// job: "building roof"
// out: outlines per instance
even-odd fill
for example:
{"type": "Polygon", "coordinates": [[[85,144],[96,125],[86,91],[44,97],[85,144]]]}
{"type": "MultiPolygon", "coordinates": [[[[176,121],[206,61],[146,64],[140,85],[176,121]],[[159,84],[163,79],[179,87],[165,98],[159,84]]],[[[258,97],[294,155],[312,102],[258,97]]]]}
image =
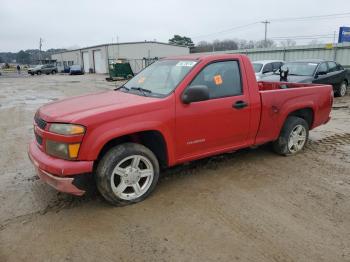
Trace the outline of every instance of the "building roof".
{"type": "Polygon", "coordinates": [[[95,48],[106,46],[119,45],[124,45],[141,44],[148,43],[153,44],[157,44],[173,46],[186,48],[190,48],[188,46],[172,44],[171,43],[167,43],[155,41],[139,41],[135,42],[131,42],[113,43],[109,43],[97,45],[85,47],[74,49],[63,51],[55,53],[55,54],[59,54],[69,52],[78,51],[86,49],[95,48]]]}

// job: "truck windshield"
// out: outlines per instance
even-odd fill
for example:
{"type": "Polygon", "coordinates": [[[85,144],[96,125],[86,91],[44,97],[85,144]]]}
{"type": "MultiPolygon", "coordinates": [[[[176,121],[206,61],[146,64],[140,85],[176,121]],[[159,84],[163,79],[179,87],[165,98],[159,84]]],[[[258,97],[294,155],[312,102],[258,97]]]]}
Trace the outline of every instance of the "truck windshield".
{"type": "Polygon", "coordinates": [[[144,95],[146,93],[142,91],[147,91],[147,95],[152,96],[163,96],[167,95],[175,89],[180,82],[187,74],[197,63],[197,61],[181,60],[162,60],[152,64],[143,70],[124,85],[125,89],[131,91],[135,92],[135,90],[144,95]]]}
{"type": "Polygon", "coordinates": [[[253,67],[255,72],[256,73],[260,72],[263,65],[264,64],[258,63],[253,63],[253,67]]]}
{"type": "Polygon", "coordinates": [[[318,64],[317,63],[305,62],[289,62],[291,63],[286,63],[285,66],[287,66],[289,70],[289,75],[308,76],[312,76],[314,73],[318,64]]]}

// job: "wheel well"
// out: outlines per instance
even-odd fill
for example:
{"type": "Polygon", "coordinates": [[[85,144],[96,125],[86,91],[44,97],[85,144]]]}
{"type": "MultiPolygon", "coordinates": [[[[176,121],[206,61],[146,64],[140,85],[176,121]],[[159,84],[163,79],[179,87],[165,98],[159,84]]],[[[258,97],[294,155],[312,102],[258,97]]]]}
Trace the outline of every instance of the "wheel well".
{"type": "Polygon", "coordinates": [[[299,117],[305,120],[308,124],[308,125],[310,129],[313,123],[314,117],[314,113],[312,109],[310,108],[303,108],[305,109],[300,109],[293,112],[288,115],[289,116],[294,116],[299,117]]]}
{"type": "Polygon", "coordinates": [[[95,162],[95,166],[104,155],[112,148],[120,144],[128,142],[132,142],[144,145],[146,147],[152,151],[155,155],[159,161],[160,167],[164,168],[168,166],[168,160],[166,144],[162,134],[158,131],[150,130],[152,131],[144,131],[118,137],[111,140],[105,144],[100,152],[96,161],[95,162]]]}

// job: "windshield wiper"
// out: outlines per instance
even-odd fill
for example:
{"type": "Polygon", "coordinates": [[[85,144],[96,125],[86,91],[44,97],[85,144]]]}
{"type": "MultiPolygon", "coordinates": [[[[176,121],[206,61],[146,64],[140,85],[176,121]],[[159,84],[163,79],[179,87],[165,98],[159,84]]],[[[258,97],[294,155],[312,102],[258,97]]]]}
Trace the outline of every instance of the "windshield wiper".
{"type": "Polygon", "coordinates": [[[127,91],[131,90],[123,85],[120,86],[115,88],[114,90],[116,91],[121,89],[125,89],[127,91]]]}
{"type": "Polygon", "coordinates": [[[144,96],[147,96],[146,92],[147,93],[152,93],[152,91],[148,89],[146,89],[139,87],[132,87],[129,89],[134,90],[136,90],[141,92],[144,96]]]}

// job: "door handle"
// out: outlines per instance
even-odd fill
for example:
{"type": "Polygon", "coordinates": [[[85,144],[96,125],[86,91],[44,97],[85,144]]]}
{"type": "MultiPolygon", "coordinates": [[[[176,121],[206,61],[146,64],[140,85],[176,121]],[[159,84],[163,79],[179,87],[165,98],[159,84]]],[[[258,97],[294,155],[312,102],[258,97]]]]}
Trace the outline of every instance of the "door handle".
{"type": "Polygon", "coordinates": [[[248,104],[244,101],[238,101],[233,104],[233,108],[240,109],[242,109],[248,106],[248,104]]]}

